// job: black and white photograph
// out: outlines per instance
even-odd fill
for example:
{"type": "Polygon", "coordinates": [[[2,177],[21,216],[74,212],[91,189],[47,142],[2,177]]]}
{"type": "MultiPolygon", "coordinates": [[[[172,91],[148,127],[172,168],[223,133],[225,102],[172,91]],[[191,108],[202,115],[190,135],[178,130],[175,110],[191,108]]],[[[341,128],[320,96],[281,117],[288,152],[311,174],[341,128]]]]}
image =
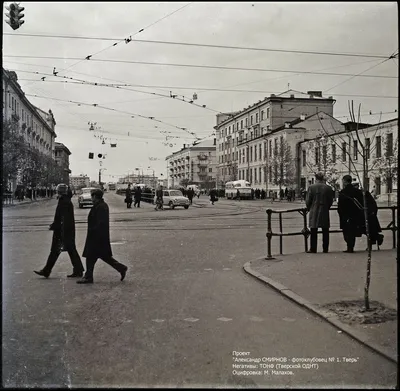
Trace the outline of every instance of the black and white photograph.
{"type": "Polygon", "coordinates": [[[398,8],[397,2],[63,2],[3,1],[2,94],[2,387],[6,389],[48,388],[83,389],[153,388],[310,389],[398,389],[398,264],[400,244],[398,198],[398,93],[399,89],[398,8]]]}

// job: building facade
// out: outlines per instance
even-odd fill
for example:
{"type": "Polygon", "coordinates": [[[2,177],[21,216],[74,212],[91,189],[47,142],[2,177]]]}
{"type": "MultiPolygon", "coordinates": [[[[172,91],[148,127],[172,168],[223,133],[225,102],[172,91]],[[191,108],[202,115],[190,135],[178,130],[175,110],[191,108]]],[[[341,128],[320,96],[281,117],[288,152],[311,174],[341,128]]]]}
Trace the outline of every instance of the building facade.
{"type": "Polygon", "coordinates": [[[70,176],[69,178],[69,182],[71,189],[78,189],[91,186],[90,185],[90,179],[88,176],[82,175],[78,175],[80,176],[70,176]]]}
{"type": "Polygon", "coordinates": [[[301,158],[299,175],[302,185],[305,189],[314,182],[314,175],[316,171],[323,171],[328,177],[332,185],[341,188],[343,175],[350,175],[369,191],[374,187],[379,200],[395,200],[397,191],[398,153],[398,118],[373,125],[361,124],[356,132],[357,124],[351,123],[344,124],[345,130],[337,133],[333,133],[328,136],[311,139],[299,143],[299,147],[301,158]],[[363,162],[365,158],[367,170],[363,170],[363,162]]]}
{"type": "Polygon", "coordinates": [[[3,120],[8,120],[12,119],[17,120],[21,131],[28,145],[41,153],[50,156],[54,158],[55,148],[55,140],[56,136],[55,129],[56,122],[50,109],[47,113],[36,107],[29,102],[21,88],[18,82],[17,73],[3,69],[2,77],[3,97],[3,120]]]}
{"type": "Polygon", "coordinates": [[[302,121],[319,112],[332,117],[335,100],[331,97],[325,98],[320,91],[310,91],[306,93],[290,90],[278,95],[271,95],[263,100],[235,113],[227,113],[223,115],[217,115],[217,124],[214,128],[217,136],[217,164],[218,186],[224,186],[225,182],[240,179],[248,180],[254,188],[275,189],[273,185],[268,178],[268,158],[267,150],[269,146],[271,137],[276,138],[276,129],[283,127],[288,123],[295,121],[302,121]]]}
{"type": "Polygon", "coordinates": [[[208,189],[215,187],[217,172],[216,161],[216,138],[209,140],[205,140],[192,145],[188,144],[184,144],[182,149],[166,157],[168,177],[168,188],[177,188],[191,184],[195,184],[204,189],[208,189]]]}
{"type": "Polygon", "coordinates": [[[158,183],[159,181],[158,177],[151,175],[144,175],[132,174],[119,178],[117,183],[122,184],[127,184],[129,183],[133,185],[136,184],[144,184],[146,187],[154,189],[157,188],[158,183]]]}

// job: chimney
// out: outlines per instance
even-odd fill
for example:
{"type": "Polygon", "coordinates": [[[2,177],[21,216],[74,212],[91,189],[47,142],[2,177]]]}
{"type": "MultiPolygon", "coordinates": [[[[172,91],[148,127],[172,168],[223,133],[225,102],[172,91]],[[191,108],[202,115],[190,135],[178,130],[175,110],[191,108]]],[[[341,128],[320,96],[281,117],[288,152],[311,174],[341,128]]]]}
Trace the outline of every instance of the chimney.
{"type": "Polygon", "coordinates": [[[216,143],[216,138],[214,138],[213,146],[214,145],[215,147],[216,143]]]}
{"type": "Polygon", "coordinates": [[[315,96],[316,97],[322,97],[322,91],[307,91],[307,95],[308,93],[311,97],[311,98],[315,96]]]}
{"type": "Polygon", "coordinates": [[[186,144],[183,144],[183,149],[187,148],[186,147],[186,144]]]}
{"type": "Polygon", "coordinates": [[[289,122],[285,122],[285,128],[289,128],[290,127],[290,123],[289,122]]]}
{"type": "Polygon", "coordinates": [[[305,120],[306,116],[305,114],[301,114],[300,116],[300,120],[305,120]]]}
{"type": "Polygon", "coordinates": [[[276,95],[275,94],[271,94],[270,97],[275,97],[276,95]]]}

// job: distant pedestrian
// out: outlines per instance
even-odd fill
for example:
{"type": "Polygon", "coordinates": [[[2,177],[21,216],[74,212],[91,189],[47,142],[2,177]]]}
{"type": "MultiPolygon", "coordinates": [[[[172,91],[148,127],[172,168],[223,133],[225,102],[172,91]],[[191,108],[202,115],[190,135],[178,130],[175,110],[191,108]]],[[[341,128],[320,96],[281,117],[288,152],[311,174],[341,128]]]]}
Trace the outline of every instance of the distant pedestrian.
{"type": "Polygon", "coordinates": [[[93,283],[93,277],[94,267],[99,257],[100,258],[120,273],[122,282],[125,277],[128,267],[115,260],[113,257],[110,241],[109,216],[109,208],[103,197],[103,192],[99,189],[94,189],[91,193],[93,204],[88,216],[88,224],[87,235],[83,255],[86,259],[86,271],[85,276],[80,280],[76,282],[80,284],[93,283]]]}
{"type": "Polygon", "coordinates": [[[72,190],[71,189],[69,185],[68,188],[68,194],[67,192],[68,197],[72,198],[73,196],[72,190]]]}
{"type": "Polygon", "coordinates": [[[241,198],[241,197],[239,189],[238,188],[236,194],[236,198],[239,202],[241,198]]]}
{"type": "Polygon", "coordinates": [[[283,200],[285,196],[284,190],[282,189],[280,189],[279,194],[280,201],[281,200],[283,200]]]}
{"type": "Polygon", "coordinates": [[[158,189],[156,191],[156,203],[155,210],[163,210],[163,186],[160,185],[158,189]]]}
{"type": "Polygon", "coordinates": [[[131,184],[129,183],[127,188],[126,191],[125,203],[127,204],[127,208],[131,208],[132,202],[132,195],[131,184]]]}
{"type": "Polygon", "coordinates": [[[216,189],[211,189],[210,192],[210,201],[213,206],[214,204],[214,202],[218,200],[217,196],[217,192],[216,189]]]}
{"type": "Polygon", "coordinates": [[[190,202],[191,205],[193,200],[194,194],[194,190],[192,189],[188,189],[187,192],[187,196],[190,202]]]}
{"type": "Polygon", "coordinates": [[[82,277],[84,269],[79,255],[76,249],[75,240],[75,231],[74,208],[70,198],[67,193],[67,185],[60,185],[56,188],[59,195],[58,203],[55,214],[53,223],[51,224],[49,229],[53,231],[53,235],[50,255],[44,268],[39,271],[33,271],[39,275],[48,278],[61,252],[66,251],[68,252],[73,268],[73,273],[66,277],[82,277]]]}
{"type": "Polygon", "coordinates": [[[317,253],[317,236],[318,228],[322,228],[323,244],[323,252],[326,253],[329,251],[329,235],[330,221],[329,210],[333,203],[332,188],[324,183],[324,175],[318,172],[315,176],[317,182],[309,187],[306,202],[306,206],[309,213],[309,223],[311,234],[311,241],[309,253],[317,253]]]}
{"type": "Polygon", "coordinates": [[[251,188],[251,199],[254,200],[254,198],[255,192],[253,188],[251,188]]]}
{"type": "Polygon", "coordinates": [[[134,207],[136,207],[140,208],[140,204],[142,195],[142,190],[140,186],[137,186],[134,192],[134,207]]]}

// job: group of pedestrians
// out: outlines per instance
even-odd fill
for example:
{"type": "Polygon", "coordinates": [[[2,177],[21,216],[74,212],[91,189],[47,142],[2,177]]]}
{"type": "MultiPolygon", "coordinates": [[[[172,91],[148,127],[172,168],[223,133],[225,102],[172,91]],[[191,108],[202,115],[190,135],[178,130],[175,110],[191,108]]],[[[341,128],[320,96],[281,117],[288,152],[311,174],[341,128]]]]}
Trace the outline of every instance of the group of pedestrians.
{"type": "Polygon", "coordinates": [[[140,208],[140,204],[142,196],[142,190],[140,186],[136,186],[134,190],[132,192],[131,185],[132,184],[128,184],[128,187],[126,191],[125,203],[127,204],[127,208],[131,208],[132,206],[132,202],[134,199],[134,207],[136,207],[140,208]]]}
{"type": "Polygon", "coordinates": [[[48,188],[42,187],[38,188],[30,187],[24,188],[20,187],[15,190],[14,195],[15,199],[19,201],[23,201],[26,197],[27,198],[31,200],[34,200],[38,198],[52,198],[56,192],[54,188],[48,188]]]}
{"type": "Polygon", "coordinates": [[[109,222],[109,209],[107,204],[103,198],[103,191],[99,189],[92,190],[91,194],[93,205],[88,216],[88,224],[86,240],[82,256],[86,258],[86,270],[85,275],[83,265],[75,244],[75,229],[74,208],[71,199],[72,193],[69,194],[70,188],[66,185],[62,184],[57,186],[58,202],[53,222],[49,228],[53,233],[50,255],[43,269],[33,272],[48,279],[60,254],[64,251],[68,252],[73,268],[72,274],[66,276],[70,278],[80,277],[79,284],[93,283],[93,274],[95,264],[99,258],[111,266],[120,273],[122,282],[124,279],[128,268],[113,258],[110,241],[109,222]]]}
{"type": "MultiPolygon", "coordinates": [[[[356,240],[356,237],[361,237],[366,231],[363,194],[359,187],[358,183],[353,184],[351,175],[345,175],[343,178],[343,189],[339,192],[338,209],[340,224],[347,247],[344,252],[353,254],[356,240]]],[[[322,228],[322,246],[324,254],[329,251],[329,237],[330,219],[329,212],[334,200],[334,194],[331,187],[324,183],[324,176],[321,172],[316,175],[316,183],[310,186],[308,189],[306,200],[306,206],[309,213],[310,243],[310,249],[307,253],[317,253],[317,234],[318,228],[322,228]]],[[[366,190],[367,218],[369,229],[369,247],[376,244],[379,246],[383,243],[384,236],[379,232],[382,232],[377,216],[378,208],[374,197],[366,190]]]]}

